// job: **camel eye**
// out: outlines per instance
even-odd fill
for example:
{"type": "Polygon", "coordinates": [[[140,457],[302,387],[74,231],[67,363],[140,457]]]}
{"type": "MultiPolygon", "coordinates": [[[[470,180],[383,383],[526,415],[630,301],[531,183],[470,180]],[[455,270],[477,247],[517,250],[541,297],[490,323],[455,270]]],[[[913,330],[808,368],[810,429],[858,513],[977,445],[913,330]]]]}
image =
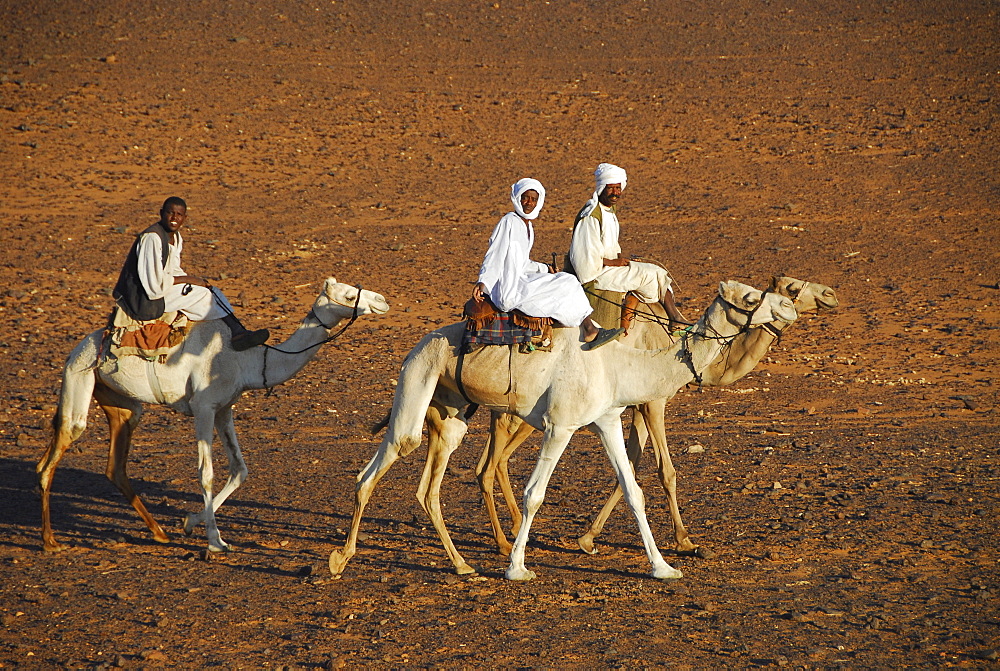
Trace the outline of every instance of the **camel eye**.
{"type": "Polygon", "coordinates": [[[758,305],[760,302],[760,298],[754,295],[747,294],[744,299],[746,304],[751,307],[758,305]]]}
{"type": "Polygon", "coordinates": [[[794,298],[798,297],[804,285],[788,285],[787,290],[791,297],[794,298]]]}

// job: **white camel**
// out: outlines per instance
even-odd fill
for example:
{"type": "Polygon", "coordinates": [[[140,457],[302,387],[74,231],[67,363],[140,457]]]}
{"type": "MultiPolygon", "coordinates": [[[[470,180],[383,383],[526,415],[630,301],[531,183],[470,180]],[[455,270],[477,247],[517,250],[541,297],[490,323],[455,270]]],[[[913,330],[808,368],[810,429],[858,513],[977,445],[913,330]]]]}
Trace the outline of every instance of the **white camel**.
{"type": "MultiPolygon", "coordinates": [[[[512,520],[513,534],[517,534],[521,521],[521,514],[510,484],[508,466],[509,457],[535,429],[516,416],[505,412],[492,411],[490,434],[476,469],[477,477],[499,551],[503,556],[510,553],[511,545],[501,526],[493,493],[495,483],[499,484],[512,520]]],[[[667,492],[675,542],[674,550],[679,553],[708,554],[705,550],[691,541],[682,521],[676,495],[676,473],[667,447],[663,419],[667,397],[633,407],[633,420],[627,444],[627,451],[634,471],[648,435],[652,439],[661,483],[667,492]]],[[[763,357],[786,325],[778,322],[748,329],[736,336],[701,374],[701,385],[710,386],[729,384],[749,373],[763,357]]],[[[835,292],[827,286],[782,276],[772,277],[769,290],[792,299],[798,315],[839,305],[835,292]]],[[[666,328],[667,318],[665,311],[657,303],[639,307],[639,315],[624,343],[640,349],[659,349],[671,345],[673,337],[666,328]]],[[[622,495],[621,487],[617,487],[587,532],[578,541],[584,552],[595,553],[593,542],[622,495]]],[[[426,416],[430,436],[439,435],[439,413],[432,410],[426,416]]]]}
{"type": "Polygon", "coordinates": [[[354,512],[351,528],[343,550],[330,552],[331,573],[339,575],[355,552],[362,515],[376,484],[395,461],[419,446],[426,413],[430,410],[440,414],[437,433],[430,436],[428,457],[418,490],[418,498],[430,517],[459,575],[474,572],[455,549],[441,516],[439,490],[448,459],[468,430],[461,411],[473,401],[491,409],[508,411],[544,432],[539,459],[525,489],[523,523],[516,537],[506,575],[510,580],[529,580],[536,576],[523,565],[532,520],[543,501],[549,478],[575,430],[588,425],[600,438],[639,527],[653,578],[676,579],[683,575],[666,563],[656,546],[645,515],[643,497],[627,459],[620,416],[625,407],[671,395],[713,361],[728,340],[750,325],[780,321],[791,322],[797,317],[789,299],[735,282],[722,282],[717,297],[696,325],[672,346],[650,352],[615,343],[590,351],[583,350],[579,330],[555,329],[552,350],[543,357],[509,357],[506,348],[485,348],[465,357],[459,356],[463,324],[454,324],[429,333],[408,355],[402,366],[387,431],[376,454],[357,477],[354,512]]]}
{"type": "Polygon", "coordinates": [[[200,522],[206,525],[209,552],[228,550],[219,533],[214,513],[245,479],[248,471],[241,453],[234,426],[232,407],[244,391],[271,387],[292,378],[311,360],[336,325],[359,314],[383,314],[390,308],[382,295],[336,282],[330,277],[300,327],[278,347],[257,347],[238,353],[229,346],[230,330],[219,320],[193,323],[186,338],[160,363],[133,356],[98,361],[104,330],[92,332],[72,350],[65,365],[59,404],[53,422],[53,437],[36,468],[41,489],[44,550],[52,553],[66,548],[55,540],[50,521],[50,492],[55,469],[68,446],[84,432],[92,396],[108,417],[110,445],[106,474],[131,503],[158,542],[168,542],[168,536],[150,514],[130,485],[126,469],[132,434],[139,421],[144,403],[162,404],[182,414],[194,417],[199,475],[205,510],[187,517],[184,528],[187,534],[200,522]],[[212,433],[217,432],[228,456],[229,476],[224,488],[213,497],[212,433]]]}

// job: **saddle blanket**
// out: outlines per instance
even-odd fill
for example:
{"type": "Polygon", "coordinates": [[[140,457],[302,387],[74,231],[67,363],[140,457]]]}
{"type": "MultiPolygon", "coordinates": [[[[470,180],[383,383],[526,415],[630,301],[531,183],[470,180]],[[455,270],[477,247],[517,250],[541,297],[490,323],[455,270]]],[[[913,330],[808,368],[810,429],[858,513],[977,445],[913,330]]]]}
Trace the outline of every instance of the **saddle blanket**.
{"type": "Polygon", "coordinates": [[[516,312],[498,312],[487,300],[480,303],[471,300],[465,305],[466,329],[463,334],[462,350],[468,352],[482,346],[495,345],[521,345],[522,350],[544,349],[549,346],[551,339],[550,335],[551,319],[529,317],[516,312]]]}
{"type": "Polygon", "coordinates": [[[188,332],[189,322],[186,316],[179,312],[169,312],[154,320],[144,321],[133,320],[121,309],[115,308],[105,332],[105,345],[111,354],[118,358],[126,356],[139,356],[150,360],[163,358],[172,349],[181,343],[188,332]]]}

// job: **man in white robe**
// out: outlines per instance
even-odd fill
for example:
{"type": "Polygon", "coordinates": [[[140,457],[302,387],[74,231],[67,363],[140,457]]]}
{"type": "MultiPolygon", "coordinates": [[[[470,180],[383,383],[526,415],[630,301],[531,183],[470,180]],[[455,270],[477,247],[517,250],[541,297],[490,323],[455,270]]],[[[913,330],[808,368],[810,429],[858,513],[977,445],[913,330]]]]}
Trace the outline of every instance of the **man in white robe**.
{"type": "Polygon", "coordinates": [[[515,209],[500,219],[492,234],[472,297],[478,302],[488,298],[498,310],[506,312],[516,309],[531,317],[550,317],[563,326],[583,326],[588,349],[593,349],[614,340],[622,333],[622,329],[600,329],[588,316],[593,311],[577,278],[567,273],[557,273],[547,265],[529,259],[534,240],[533,222],[543,207],[545,189],[537,180],[525,178],[514,184],[511,190],[511,200],[515,209]]]}
{"type": "Polygon", "coordinates": [[[232,346],[239,351],[263,344],[269,336],[267,329],[248,331],[233,314],[233,308],[224,295],[204,278],[187,274],[181,267],[181,256],[183,245],[180,229],[186,221],[186,204],[181,198],[171,197],[166,200],[160,212],[160,220],[140,234],[129,253],[114,291],[114,297],[121,307],[134,318],[143,319],[155,318],[164,312],[180,311],[190,319],[196,321],[222,319],[232,332],[232,346]]]}
{"type": "Polygon", "coordinates": [[[609,163],[601,163],[595,172],[595,191],[576,217],[569,256],[571,266],[582,284],[594,281],[596,289],[620,292],[630,292],[646,303],[661,302],[672,322],[687,323],[675,305],[671,278],[665,269],[657,265],[624,258],[619,242],[620,227],[615,208],[627,183],[627,175],[624,169],[609,163]]]}

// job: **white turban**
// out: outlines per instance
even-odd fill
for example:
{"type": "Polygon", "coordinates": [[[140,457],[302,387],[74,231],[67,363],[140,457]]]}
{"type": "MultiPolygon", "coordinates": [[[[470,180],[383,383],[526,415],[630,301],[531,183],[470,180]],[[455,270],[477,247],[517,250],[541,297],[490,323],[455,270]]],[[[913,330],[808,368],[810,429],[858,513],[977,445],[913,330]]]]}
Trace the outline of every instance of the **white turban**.
{"type": "Polygon", "coordinates": [[[521,217],[525,219],[532,220],[536,218],[540,212],[544,203],[545,193],[545,189],[539,181],[531,178],[523,178],[511,186],[511,200],[514,206],[515,212],[521,217]],[[538,200],[536,206],[531,212],[525,213],[522,208],[521,197],[525,192],[530,190],[535,190],[538,194],[538,200]]]}
{"type": "Polygon", "coordinates": [[[609,184],[620,184],[623,191],[627,184],[627,175],[624,169],[609,163],[600,163],[595,172],[595,194],[599,195],[605,186],[609,184]]]}

